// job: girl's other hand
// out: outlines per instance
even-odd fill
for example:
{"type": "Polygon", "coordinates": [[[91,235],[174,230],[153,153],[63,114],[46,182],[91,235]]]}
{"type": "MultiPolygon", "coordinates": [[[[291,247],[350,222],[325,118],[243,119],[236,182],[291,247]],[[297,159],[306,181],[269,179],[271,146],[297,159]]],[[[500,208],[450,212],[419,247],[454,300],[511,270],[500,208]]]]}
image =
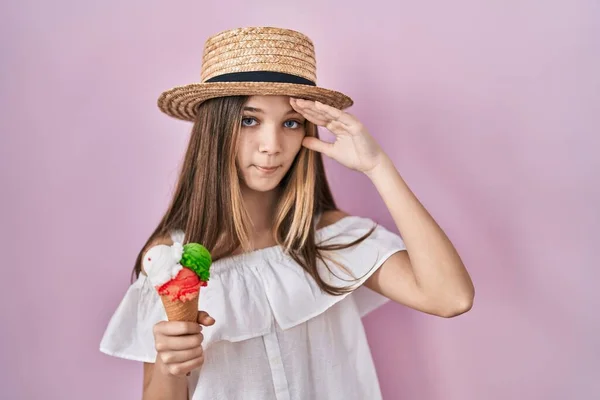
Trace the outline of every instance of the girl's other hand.
{"type": "Polygon", "coordinates": [[[164,375],[180,376],[184,376],[188,374],[193,370],[200,368],[204,362],[204,356],[202,344],[204,339],[202,332],[202,326],[212,326],[216,321],[204,311],[199,311],[198,316],[197,323],[180,321],[162,321],[156,324],[153,329],[155,345],[157,352],[156,366],[164,375]]]}

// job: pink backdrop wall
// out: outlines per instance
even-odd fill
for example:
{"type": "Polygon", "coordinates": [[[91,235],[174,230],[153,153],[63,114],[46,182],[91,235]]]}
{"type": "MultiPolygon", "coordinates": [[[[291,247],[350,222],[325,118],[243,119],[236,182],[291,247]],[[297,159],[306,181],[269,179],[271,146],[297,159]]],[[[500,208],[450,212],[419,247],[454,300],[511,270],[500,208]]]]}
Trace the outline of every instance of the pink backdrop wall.
{"type": "MultiPolygon", "coordinates": [[[[198,79],[203,41],[207,35],[237,26],[274,25],[301,30],[313,38],[317,49],[320,83],[350,93],[357,101],[353,110],[385,147],[410,185],[452,238],[473,275],[478,294],[471,313],[449,321],[420,314],[391,303],[365,318],[385,399],[453,400],[480,399],[600,399],[599,263],[597,253],[600,194],[600,76],[600,8],[597,1],[460,1],[446,2],[371,1],[295,2],[105,1],[101,2],[20,0],[0,4],[0,114],[1,238],[4,291],[0,335],[0,385],[4,399],[139,399],[142,366],[100,354],[97,347],[107,322],[127,287],[134,255],[165,207],[190,126],[161,115],[154,104],[161,90],[198,79]]],[[[332,185],[343,210],[375,218],[391,229],[393,223],[367,179],[328,163],[332,185]]]]}

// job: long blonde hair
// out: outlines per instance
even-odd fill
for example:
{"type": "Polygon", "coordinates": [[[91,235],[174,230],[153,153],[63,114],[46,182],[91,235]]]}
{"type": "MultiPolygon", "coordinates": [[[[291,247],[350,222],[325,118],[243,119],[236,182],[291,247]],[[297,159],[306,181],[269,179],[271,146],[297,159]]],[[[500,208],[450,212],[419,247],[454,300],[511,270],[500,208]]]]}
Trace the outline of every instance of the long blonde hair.
{"type": "MultiPolygon", "coordinates": [[[[182,229],[186,232],[186,241],[201,243],[210,250],[214,261],[229,256],[239,249],[246,251],[251,250],[250,235],[252,223],[242,200],[240,182],[236,165],[236,156],[243,108],[248,96],[232,96],[211,99],[200,105],[171,203],[158,225],[138,254],[133,273],[137,278],[141,271],[141,260],[150,245],[168,237],[171,230],[182,229]]],[[[350,247],[363,241],[372,231],[350,243],[338,245],[316,245],[315,240],[315,218],[327,211],[337,210],[325,173],[321,154],[302,147],[278,188],[280,194],[274,218],[273,232],[276,242],[313,277],[321,289],[333,295],[340,295],[352,289],[331,286],[322,280],[317,271],[317,260],[327,262],[323,252],[350,247]]],[[[318,137],[318,131],[315,125],[306,121],[306,135],[318,137]]]]}

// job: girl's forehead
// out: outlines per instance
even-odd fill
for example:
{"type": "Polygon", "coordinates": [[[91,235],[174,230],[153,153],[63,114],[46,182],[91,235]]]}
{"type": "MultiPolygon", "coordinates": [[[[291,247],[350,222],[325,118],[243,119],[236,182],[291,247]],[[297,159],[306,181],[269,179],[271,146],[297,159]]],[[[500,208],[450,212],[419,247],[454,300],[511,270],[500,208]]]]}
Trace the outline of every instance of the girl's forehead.
{"type": "Polygon", "coordinates": [[[248,106],[253,106],[257,104],[261,105],[272,106],[283,106],[290,107],[290,96],[268,95],[257,95],[255,96],[250,96],[247,101],[245,105],[248,106]]]}
{"type": "Polygon", "coordinates": [[[250,96],[244,106],[244,110],[261,114],[283,115],[298,114],[291,105],[289,96],[250,96]]]}

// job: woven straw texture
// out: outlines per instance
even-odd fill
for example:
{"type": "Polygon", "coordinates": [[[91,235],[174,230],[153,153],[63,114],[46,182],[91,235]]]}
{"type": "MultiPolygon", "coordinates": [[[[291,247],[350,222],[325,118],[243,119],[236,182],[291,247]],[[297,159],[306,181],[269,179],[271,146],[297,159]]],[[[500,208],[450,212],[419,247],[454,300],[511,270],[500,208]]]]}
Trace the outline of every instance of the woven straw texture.
{"type": "Polygon", "coordinates": [[[339,92],[315,86],[300,84],[273,82],[205,82],[209,79],[226,74],[233,73],[259,71],[267,71],[290,74],[310,80],[316,84],[317,78],[315,52],[312,41],[306,36],[293,30],[270,27],[250,27],[226,31],[207,38],[204,49],[200,82],[175,87],[162,93],[158,100],[158,107],[168,115],[183,120],[194,121],[197,108],[203,101],[218,97],[241,95],[284,95],[318,101],[340,109],[349,108],[353,103],[352,99],[339,92]]]}

